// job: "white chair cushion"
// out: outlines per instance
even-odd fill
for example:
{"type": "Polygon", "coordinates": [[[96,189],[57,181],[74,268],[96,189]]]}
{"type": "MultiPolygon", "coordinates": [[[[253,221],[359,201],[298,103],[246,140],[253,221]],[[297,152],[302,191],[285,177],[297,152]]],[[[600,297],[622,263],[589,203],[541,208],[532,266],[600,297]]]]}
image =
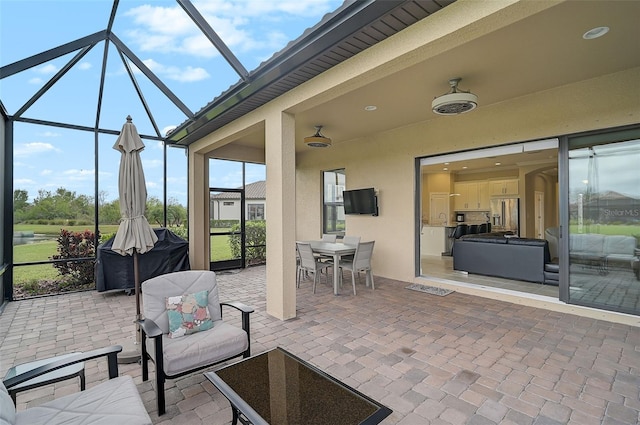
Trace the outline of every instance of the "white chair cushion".
{"type": "Polygon", "coordinates": [[[143,312],[145,317],[150,319],[157,324],[164,334],[169,333],[169,322],[166,307],[166,298],[199,292],[205,290],[209,291],[209,302],[208,307],[210,316],[212,320],[217,321],[222,319],[215,273],[210,271],[190,270],[161,275],[148,280],[142,283],[143,312]]]}
{"type": "MultiPolygon", "coordinates": [[[[221,321],[215,321],[212,329],[203,331],[179,338],[169,338],[166,334],[162,335],[164,354],[163,361],[165,374],[171,376],[216,363],[248,349],[247,333],[240,328],[221,321]]],[[[147,339],[147,353],[155,360],[154,340],[147,339]]]]}
{"type": "Polygon", "coordinates": [[[68,395],[29,409],[16,413],[16,425],[56,425],[60,424],[69,425],[91,424],[96,425],[111,425],[115,424],[140,425],[152,424],[131,376],[125,375],[109,380],[87,390],[68,395]]]}
{"type": "Polygon", "coordinates": [[[15,424],[16,418],[16,414],[15,407],[12,400],[7,391],[1,379],[0,380],[0,425],[10,425],[15,424]]]}

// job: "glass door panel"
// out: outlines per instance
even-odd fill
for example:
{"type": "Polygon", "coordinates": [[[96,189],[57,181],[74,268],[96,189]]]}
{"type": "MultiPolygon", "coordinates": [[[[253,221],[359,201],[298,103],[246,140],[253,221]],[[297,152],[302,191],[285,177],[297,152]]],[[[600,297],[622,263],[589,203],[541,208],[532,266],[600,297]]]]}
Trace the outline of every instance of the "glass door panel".
{"type": "Polygon", "coordinates": [[[244,268],[244,251],[242,247],[244,243],[244,189],[210,189],[210,270],[225,270],[239,268],[244,268]]]}
{"type": "Polygon", "coordinates": [[[589,306],[640,315],[640,252],[639,248],[640,228],[640,145],[639,134],[626,132],[614,133],[569,139],[569,229],[569,302],[589,306]]]}

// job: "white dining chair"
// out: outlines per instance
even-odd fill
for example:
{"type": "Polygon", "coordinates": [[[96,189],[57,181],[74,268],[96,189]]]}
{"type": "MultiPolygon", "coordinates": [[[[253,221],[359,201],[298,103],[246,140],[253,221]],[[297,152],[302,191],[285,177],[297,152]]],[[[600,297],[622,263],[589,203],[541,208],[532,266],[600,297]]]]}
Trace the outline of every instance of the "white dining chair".
{"type": "Polygon", "coordinates": [[[337,241],[337,235],[335,234],[323,234],[322,237],[322,241],[325,242],[336,243],[337,241]]]}
{"type": "Polygon", "coordinates": [[[345,235],[342,240],[343,243],[347,245],[357,245],[360,243],[361,237],[359,236],[351,236],[345,235]]]}
{"type": "Polygon", "coordinates": [[[374,289],[374,282],[371,264],[371,259],[375,241],[371,241],[367,242],[362,242],[358,244],[354,257],[352,260],[341,258],[338,267],[339,267],[340,279],[342,279],[342,271],[343,269],[351,271],[353,290],[354,295],[356,295],[355,277],[355,273],[362,271],[366,272],[366,287],[371,286],[372,290],[374,289]]]}
{"type": "MultiPolygon", "coordinates": [[[[346,245],[351,245],[356,246],[360,243],[361,237],[359,236],[351,236],[345,235],[342,240],[342,243],[346,245]]],[[[354,257],[354,255],[346,255],[342,257],[345,261],[351,260],[352,261],[354,257]]]]}
{"type": "MultiPolygon", "coordinates": [[[[313,251],[309,242],[296,242],[298,253],[300,260],[300,265],[298,266],[297,277],[297,287],[299,288],[303,273],[313,273],[314,280],[313,285],[313,293],[316,293],[316,284],[318,280],[318,273],[329,268],[333,267],[333,263],[321,261],[315,257],[313,251]]],[[[328,273],[326,278],[329,284],[328,273]]]]}

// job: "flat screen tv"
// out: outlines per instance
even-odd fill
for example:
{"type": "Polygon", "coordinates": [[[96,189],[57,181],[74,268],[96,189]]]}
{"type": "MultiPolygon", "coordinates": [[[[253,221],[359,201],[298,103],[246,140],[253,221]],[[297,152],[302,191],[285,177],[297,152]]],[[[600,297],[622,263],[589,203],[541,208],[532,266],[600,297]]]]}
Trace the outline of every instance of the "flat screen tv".
{"type": "Polygon", "coordinates": [[[366,189],[348,190],[343,191],[344,209],[346,214],[356,214],[371,215],[378,216],[377,199],[373,188],[364,188],[366,189]]]}

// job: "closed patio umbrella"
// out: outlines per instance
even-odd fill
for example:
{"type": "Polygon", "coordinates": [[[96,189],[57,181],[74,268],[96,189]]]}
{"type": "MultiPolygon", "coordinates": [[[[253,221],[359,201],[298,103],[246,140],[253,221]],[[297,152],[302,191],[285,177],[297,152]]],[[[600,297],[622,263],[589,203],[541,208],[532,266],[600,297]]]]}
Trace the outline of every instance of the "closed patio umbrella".
{"type": "Polygon", "coordinates": [[[152,249],[158,238],[144,216],[146,207],[147,193],[140,153],[145,147],[130,116],[127,116],[127,121],[123,126],[122,130],[113,148],[121,152],[121,159],[119,171],[119,200],[121,216],[120,224],[112,245],[112,250],[122,255],[132,255],[134,266],[134,282],[136,301],[136,319],[141,319],[140,298],[140,288],[138,264],[138,254],[143,254],[152,249]]]}

